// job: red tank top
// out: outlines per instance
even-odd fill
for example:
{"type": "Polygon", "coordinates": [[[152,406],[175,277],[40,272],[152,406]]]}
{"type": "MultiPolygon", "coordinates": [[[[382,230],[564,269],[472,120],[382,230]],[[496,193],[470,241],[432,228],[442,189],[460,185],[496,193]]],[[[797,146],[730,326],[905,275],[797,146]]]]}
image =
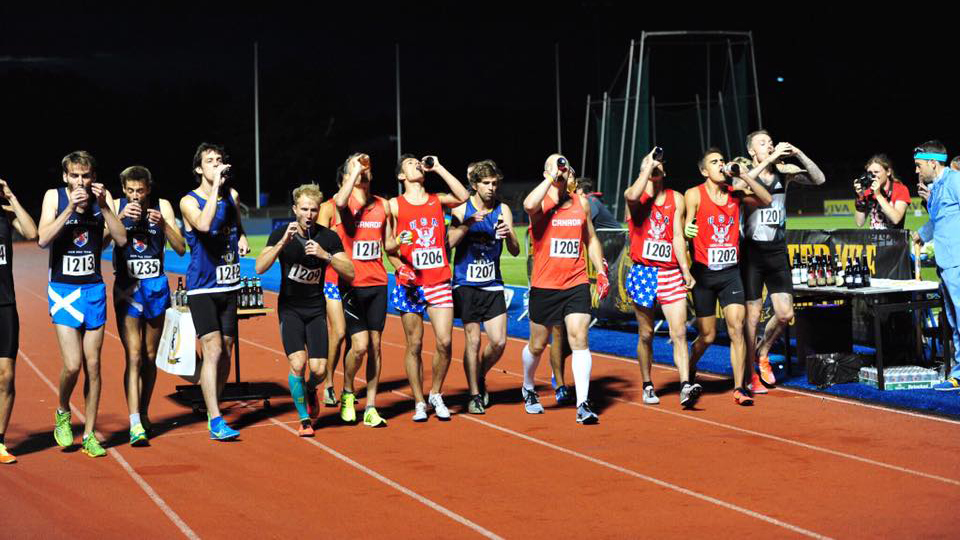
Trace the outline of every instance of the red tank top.
{"type": "Polygon", "coordinates": [[[585,257],[586,248],[585,243],[588,238],[588,216],[584,211],[578,199],[574,198],[567,208],[560,207],[548,193],[542,203],[542,217],[531,226],[534,262],[530,286],[538,288],[565,290],[588,282],[585,257]]]}
{"type": "Polygon", "coordinates": [[[352,194],[348,201],[349,212],[352,217],[345,224],[341,214],[337,216],[335,230],[342,242],[344,251],[352,260],[355,271],[353,286],[361,287],[387,285],[387,277],[382,258],[382,240],[386,217],[385,200],[374,195],[372,203],[363,206],[352,194]]]}
{"type": "Polygon", "coordinates": [[[696,217],[696,223],[698,227],[698,235],[693,239],[694,249],[694,260],[706,266],[712,270],[718,270],[736,265],[739,259],[739,231],[740,199],[731,192],[727,193],[727,202],[722,205],[718,205],[712,201],[707,192],[704,184],[699,185],[700,202],[696,217]]]}
{"type": "MultiPolygon", "coordinates": [[[[320,211],[322,213],[325,206],[331,207],[333,217],[327,227],[335,232],[339,235],[339,231],[336,230],[335,224],[337,220],[337,209],[332,199],[329,199],[321,204],[320,211]]],[[[331,283],[337,285],[339,280],[338,275],[334,269],[332,264],[327,264],[323,280],[327,283],[331,283]]],[[[342,235],[340,240],[343,241],[342,235]]]]}
{"type": "Polygon", "coordinates": [[[643,219],[639,225],[632,222],[632,212],[628,212],[627,221],[630,239],[630,255],[633,262],[647,266],[666,268],[675,268],[679,266],[673,249],[674,225],[676,206],[674,191],[666,188],[663,192],[664,200],[662,205],[656,205],[656,196],[647,198],[645,193],[641,199],[641,207],[636,214],[643,219]]]}
{"type": "Polygon", "coordinates": [[[430,194],[426,203],[421,205],[412,205],[403,195],[396,197],[398,209],[396,234],[398,235],[406,231],[412,231],[412,243],[400,246],[400,257],[415,270],[416,276],[415,284],[430,286],[450,281],[452,275],[446,249],[446,231],[442,206],[437,195],[430,194]]]}

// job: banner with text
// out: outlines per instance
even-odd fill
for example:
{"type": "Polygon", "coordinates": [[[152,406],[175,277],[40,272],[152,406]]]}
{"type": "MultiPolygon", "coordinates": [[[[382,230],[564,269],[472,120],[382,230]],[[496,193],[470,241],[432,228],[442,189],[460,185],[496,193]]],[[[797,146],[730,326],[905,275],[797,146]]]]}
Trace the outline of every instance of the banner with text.
{"type": "Polygon", "coordinates": [[[848,258],[866,256],[873,277],[888,279],[909,279],[913,277],[910,258],[910,231],[900,230],[841,229],[832,231],[818,230],[786,230],[786,237],[790,261],[797,253],[808,259],[815,255],[837,255],[844,265],[848,258]]]}
{"type": "MultiPolygon", "coordinates": [[[[823,202],[825,216],[853,216],[855,209],[854,199],[825,199],[823,202]]],[[[918,211],[920,215],[926,214],[926,210],[922,204],[922,199],[918,197],[912,197],[906,211],[911,214],[917,214],[918,211]]]]}

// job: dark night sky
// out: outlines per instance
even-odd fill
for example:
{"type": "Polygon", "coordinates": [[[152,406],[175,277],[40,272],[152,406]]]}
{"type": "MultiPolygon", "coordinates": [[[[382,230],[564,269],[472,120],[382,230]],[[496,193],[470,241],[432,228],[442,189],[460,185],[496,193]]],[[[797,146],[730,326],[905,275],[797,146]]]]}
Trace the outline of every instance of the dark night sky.
{"type": "MultiPolygon", "coordinates": [[[[508,182],[538,179],[542,161],[556,146],[553,58],[554,43],[561,43],[563,149],[576,161],[580,156],[585,95],[606,91],[624,60],[629,42],[644,30],[707,29],[753,30],[764,127],[801,148],[824,167],[831,187],[847,186],[854,170],[875,152],[889,152],[905,182],[915,184],[909,149],[927,139],[940,138],[954,154],[960,150],[960,139],[952,128],[960,118],[953,96],[952,53],[957,49],[949,33],[917,25],[885,16],[845,18],[826,8],[758,20],[714,16],[705,11],[695,18],[659,15],[631,3],[587,1],[538,9],[498,3],[369,4],[335,12],[276,10],[265,14],[191,11],[180,14],[0,15],[0,104],[2,115],[0,176],[8,180],[36,215],[43,190],[60,184],[59,159],[72,149],[89,149],[100,161],[100,178],[116,192],[118,171],[136,162],[152,169],[161,195],[175,200],[194,185],[189,163],[196,145],[203,140],[225,143],[240,174],[238,186],[245,201],[253,201],[253,141],[252,42],[261,43],[261,179],[274,204],[286,202],[281,193],[308,179],[331,184],[335,168],[350,151],[361,150],[372,154],[377,183],[384,193],[394,189],[394,43],[400,43],[403,151],[436,154],[457,175],[470,161],[490,157],[499,162],[508,182]]],[[[673,179],[681,188],[695,181],[695,155],[673,157],[673,179]]],[[[678,74],[701,67],[677,65],[678,74]]]]}

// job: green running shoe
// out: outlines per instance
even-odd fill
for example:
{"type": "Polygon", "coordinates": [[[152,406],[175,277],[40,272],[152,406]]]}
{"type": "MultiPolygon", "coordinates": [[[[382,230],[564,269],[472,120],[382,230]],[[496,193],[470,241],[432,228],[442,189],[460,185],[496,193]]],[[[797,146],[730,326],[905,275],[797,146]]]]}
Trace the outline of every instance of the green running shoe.
{"type": "Polygon", "coordinates": [[[387,425],[386,421],[378,414],[376,408],[372,407],[368,407],[365,411],[363,420],[365,425],[369,427],[386,427],[387,425]]]}
{"type": "Polygon", "coordinates": [[[347,392],[343,392],[341,395],[341,406],[340,415],[343,422],[352,423],[356,422],[355,397],[353,393],[347,392]]]}
{"type": "Polygon", "coordinates": [[[83,439],[81,452],[91,457],[102,457],[106,455],[106,450],[104,450],[96,436],[91,434],[83,439]]]}
{"type": "Polygon", "coordinates": [[[74,437],[71,424],[71,414],[69,411],[61,413],[58,408],[55,412],[55,422],[54,437],[57,444],[62,447],[68,447],[74,444],[74,437]]]}
{"type": "Polygon", "coordinates": [[[131,427],[130,432],[130,446],[149,446],[148,438],[145,430],[141,423],[139,423],[131,427]]]}

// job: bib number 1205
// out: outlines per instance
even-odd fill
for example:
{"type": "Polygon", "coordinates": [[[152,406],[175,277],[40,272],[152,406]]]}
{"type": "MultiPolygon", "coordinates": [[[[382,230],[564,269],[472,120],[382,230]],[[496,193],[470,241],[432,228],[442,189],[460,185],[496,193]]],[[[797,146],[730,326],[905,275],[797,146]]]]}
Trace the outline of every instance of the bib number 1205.
{"type": "Polygon", "coordinates": [[[550,253],[550,257],[561,258],[578,258],[580,250],[580,239],[551,238],[550,253]]]}

